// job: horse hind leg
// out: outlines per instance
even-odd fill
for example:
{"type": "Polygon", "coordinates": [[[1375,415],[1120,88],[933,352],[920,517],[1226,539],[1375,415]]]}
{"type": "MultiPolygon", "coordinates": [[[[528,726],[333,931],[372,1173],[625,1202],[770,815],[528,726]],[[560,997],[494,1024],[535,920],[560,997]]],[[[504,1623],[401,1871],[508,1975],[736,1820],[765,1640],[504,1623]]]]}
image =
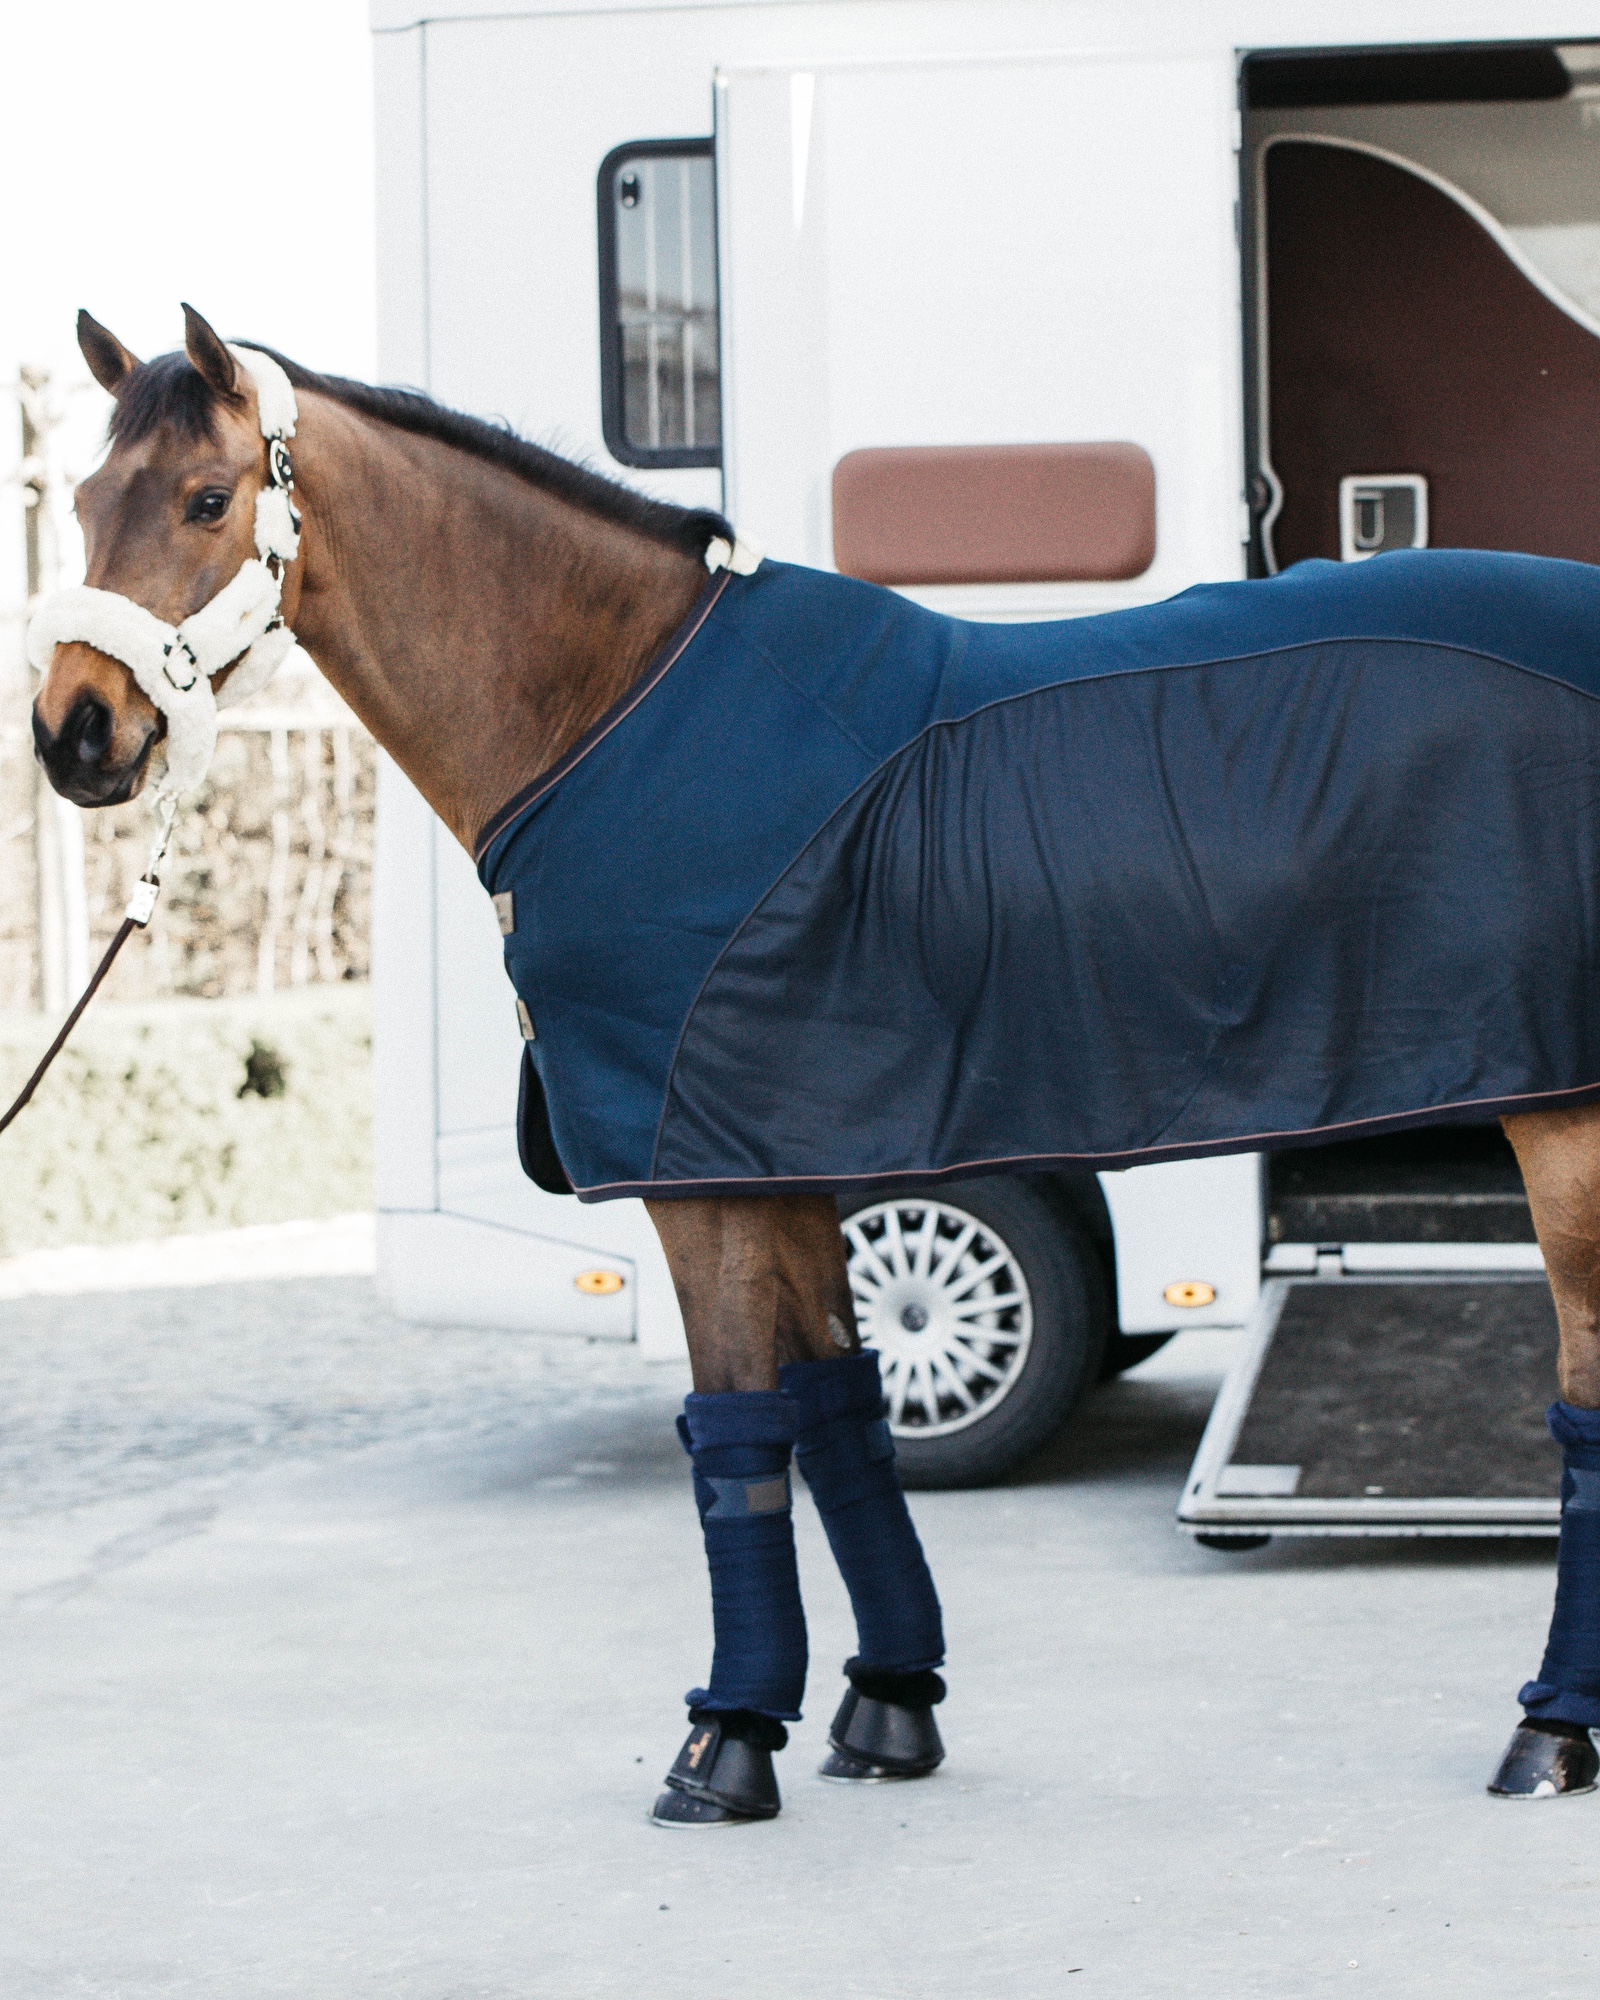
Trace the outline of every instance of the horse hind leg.
{"type": "Polygon", "coordinates": [[[1518,1694],[1526,1712],[1488,1789],[1498,1796],[1526,1798],[1559,1797],[1594,1790],[1600,1762],[1589,1731],[1600,1726],[1600,1104],[1567,1111],[1524,1114],[1503,1121],[1521,1167],[1559,1321],[1558,1400],[1547,1415],[1552,1434],[1563,1447],[1562,1506],[1555,1604],[1547,1646],[1537,1679],[1526,1683],[1518,1694]]]}

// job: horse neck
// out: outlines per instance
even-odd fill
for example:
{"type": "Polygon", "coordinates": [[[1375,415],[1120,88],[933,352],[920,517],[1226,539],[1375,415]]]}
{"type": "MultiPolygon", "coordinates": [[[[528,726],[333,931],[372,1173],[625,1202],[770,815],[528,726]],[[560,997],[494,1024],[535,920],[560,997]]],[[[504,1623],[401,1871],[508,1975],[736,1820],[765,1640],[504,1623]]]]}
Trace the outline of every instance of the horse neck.
{"type": "Polygon", "coordinates": [[[324,674],[468,850],[492,813],[549,767],[625,692],[685,615],[707,579],[692,556],[558,498],[512,472],[434,439],[400,430],[306,393],[295,446],[296,484],[305,517],[298,600],[291,608],[295,633],[324,674]]]}

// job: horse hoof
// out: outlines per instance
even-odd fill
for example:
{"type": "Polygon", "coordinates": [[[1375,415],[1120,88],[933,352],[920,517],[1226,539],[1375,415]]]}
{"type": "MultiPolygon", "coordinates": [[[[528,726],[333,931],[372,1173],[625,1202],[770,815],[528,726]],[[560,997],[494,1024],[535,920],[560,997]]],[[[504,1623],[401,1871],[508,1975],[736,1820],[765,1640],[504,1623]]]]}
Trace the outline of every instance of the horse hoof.
{"type": "Polygon", "coordinates": [[[1517,1799],[1546,1799],[1594,1792],[1600,1770],[1600,1757],[1587,1731],[1575,1726],[1524,1721],[1518,1726],[1488,1790],[1495,1796],[1517,1799]]]}
{"type": "Polygon", "coordinates": [[[931,1706],[909,1706],[869,1697],[853,1686],[847,1690],[830,1728],[831,1754],[818,1769],[823,1778],[838,1782],[861,1783],[911,1779],[931,1774],[943,1760],[945,1753],[931,1706]]]}
{"type": "Polygon", "coordinates": [[[772,1761],[771,1737],[787,1740],[780,1726],[763,1717],[744,1717],[741,1712],[703,1712],[695,1721],[650,1815],[655,1824],[672,1827],[720,1826],[774,1818],[780,1812],[781,1801],[772,1761]],[[748,1741],[746,1734],[767,1740],[748,1741]]]}
{"type": "Polygon", "coordinates": [[[670,1829],[719,1827],[752,1823],[757,1816],[734,1811],[713,1801],[693,1796],[668,1788],[661,1793],[651,1811],[650,1818],[653,1824],[670,1829]]]}
{"type": "Polygon", "coordinates": [[[834,1749],[818,1768],[818,1775],[830,1782],[861,1784],[906,1781],[931,1774],[936,1765],[927,1765],[916,1769],[890,1767],[834,1749]]]}

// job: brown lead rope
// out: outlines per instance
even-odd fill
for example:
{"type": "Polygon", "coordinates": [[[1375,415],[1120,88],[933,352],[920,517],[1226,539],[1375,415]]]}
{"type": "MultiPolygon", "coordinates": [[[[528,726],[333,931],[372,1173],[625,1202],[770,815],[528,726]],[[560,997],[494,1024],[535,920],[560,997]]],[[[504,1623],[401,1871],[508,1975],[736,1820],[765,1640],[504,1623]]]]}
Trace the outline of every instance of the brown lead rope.
{"type": "Polygon", "coordinates": [[[16,1098],[0,1118],[0,1133],[4,1132],[31,1100],[35,1090],[56,1059],[132,932],[146,927],[154,913],[161,885],[156,871],[170,839],[175,811],[175,801],[166,801],[160,808],[163,825],[147,869],[135,886],[121,924],[88,983],[45,1054],[16,1098]]]}

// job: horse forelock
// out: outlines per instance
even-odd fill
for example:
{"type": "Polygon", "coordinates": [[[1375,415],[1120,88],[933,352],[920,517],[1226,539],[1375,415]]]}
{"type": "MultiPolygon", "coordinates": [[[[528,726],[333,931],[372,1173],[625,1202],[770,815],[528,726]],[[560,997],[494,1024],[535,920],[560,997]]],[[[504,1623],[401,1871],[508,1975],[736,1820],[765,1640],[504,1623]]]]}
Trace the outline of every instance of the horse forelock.
{"type": "Polygon", "coordinates": [[[116,393],[108,428],[112,444],[133,445],[143,440],[167,424],[181,437],[191,441],[216,442],[215,416],[225,400],[198,372],[183,351],[176,351],[153,358],[131,371],[116,393]]]}

